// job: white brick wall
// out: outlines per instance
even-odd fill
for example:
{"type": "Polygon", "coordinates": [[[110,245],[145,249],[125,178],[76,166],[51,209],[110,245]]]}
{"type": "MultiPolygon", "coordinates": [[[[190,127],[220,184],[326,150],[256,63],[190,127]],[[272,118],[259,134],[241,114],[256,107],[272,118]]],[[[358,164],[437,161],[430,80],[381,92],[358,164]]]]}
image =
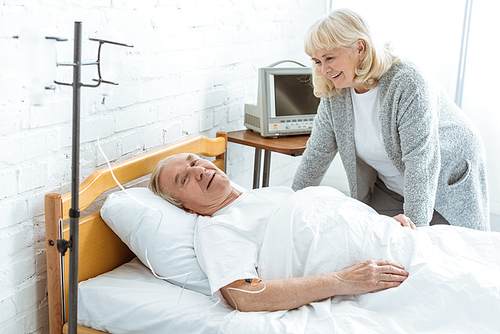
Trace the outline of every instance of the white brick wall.
{"type": "MultiPolygon", "coordinates": [[[[67,193],[70,189],[71,167],[71,138],[72,100],[70,87],[58,87],[55,92],[48,93],[46,106],[31,107],[18,79],[18,41],[10,37],[20,33],[23,27],[36,22],[52,35],[68,38],[68,42],[57,43],[59,62],[72,62],[72,45],[74,21],[83,21],[83,58],[89,61],[95,60],[97,43],[86,40],[109,28],[122,31],[133,48],[126,51],[120,83],[101,105],[102,97],[98,89],[83,88],[81,111],[81,180],[106,163],[97,150],[98,123],[102,148],[112,161],[119,161],[197,134],[212,136],[217,132],[243,129],[243,104],[256,101],[257,69],[281,59],[290,59],[309,63],[302,49],[304,32],[325,11],[325,1],[245,0],[182,0],[128,0],[54,0],[46,1],[24,0],[2,0],[0,6],[0,121],[0,333],[48,333],[48,324],[43,209],[43,195],[50,192],[67,193]]],[[[228,175],[237,182],[251,188],[254,150],[231,144],[229,148],[228,175]]],[[[279,172],[297,165],[297,159],[273,154],[271,184],[291,184],[292,173],[279,172]]],[[[71,69],[59,67],[58,80],[71,81],[71,69]]],[[[81,76],[85,82],[93,77],[94,70],[88,67],[81,76]]]]}

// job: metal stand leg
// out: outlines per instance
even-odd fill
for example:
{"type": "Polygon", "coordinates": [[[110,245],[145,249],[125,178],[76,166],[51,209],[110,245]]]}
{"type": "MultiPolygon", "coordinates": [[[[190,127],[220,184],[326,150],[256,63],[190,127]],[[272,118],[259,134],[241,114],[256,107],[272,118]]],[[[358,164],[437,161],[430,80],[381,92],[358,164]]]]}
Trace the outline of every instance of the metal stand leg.
{"type": "Polygon", "coordinates": [[[269,187],[270,172],[271,152],[266,150],[265,149],[264,158],[264,163],[263,178],[263,182],[262,187],[269,187]]]}
{"type": "Polygon", "coordinates": [[[260,177],[261,157],[261,149],[259,148],[255,148],[254,167],[253,185],[253,189],[256,189],[260,187],[260,177]]]}
{"type": "Polygon", "coordinates": [[[81,22],[75,22],[74,60],[73,85],[73,118],[72,171],[71,202],[71,208],[69,213],[70,219],[70,242],[69,279],[68,310],[68,333],[73,334],[77,334],[77,306],[78,265],[79,223],[80,212],[79,209],[79,170],[80,126],[80,114],[81,60],[82,30],[82,26],[81,22]]]}

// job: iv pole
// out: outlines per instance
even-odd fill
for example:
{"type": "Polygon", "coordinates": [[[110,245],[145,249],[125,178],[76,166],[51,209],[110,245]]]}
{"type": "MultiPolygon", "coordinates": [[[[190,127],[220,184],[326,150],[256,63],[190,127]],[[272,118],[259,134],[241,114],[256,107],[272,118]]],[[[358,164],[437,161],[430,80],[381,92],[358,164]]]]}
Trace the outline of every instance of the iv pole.
{"type": "Polygon", "coordinates": [[[82,41],[82,22],[75,22],[74,31],[74,58],[73,63],[66,64],[62,63],[57,65],[64,66],[73,66],[73,83],[54,82],[60,85],[72,86],[73,90],[73,108],[72,143],[72,172],[71,195],[71,207],[69,211],[70,223],[70,236],[69,240],[61,239],[57,240],[57,248],[63,257],[68,248],[70,249],[69,257],[69,280],[68,309],[68,334],[77,334],[78,278],[78,266],[79,224],[80,213],[79,206],[79,175],[80,129],[80,91],[81,87],[97,87],[102,83],[117,85],[118,84],[110,81],[103,80],[101,76],[100,65],[101,46],[105,43],[128,47],[133,47],[129,45],[104,40],[92,39],[91,40],[100,42],[97,62],[86,63],[82,63],[81,57],[82,41]],[[93,79],[98,84],[90,85],[81,83],[81,66],[85,65],[97,65],[99,79],[93,79]]]}
{"type": "Polygon", "coordinates": [[[81,73],[81,62],[82,26],[81,22],[75,22],[74,51],[73,88],[73,119],[72,142],[72,173],[71,196],[71,207],[69,211],[70,223],[70,235],[69,246],[71,249],[69,263],[69,284],[68,307],[68,333],[72,334],[77,332],[77,295],[78,273],[78,266],[79,224],[80,211],[79,208],[79,161],[80,139],[80,103],[81,73]]]}
{"type": "MultiPolygon", "coordinates": [[[[65,318],[65,307],[64,296],[62,301],[63,313],[63,322],[68,320],[68,334],[77,334],[78,276],[78,262],[79,254],[78,250],[79,240],[79,220],[80,216],[79,203],[79,160],[80,142],[80,91],[81,87],[89,87],[93,88],[98,87],[102,83],[117,85],[119,84],[111,81],[103,80],[101,73],[101,49],[103,44],[109,44],[126,47],[132,47],[134,46],[106,40],[91,38],[88,40],[99,42],[97,61],[88,63],[82,63],[81,57],[82,41],[82,22],[75,22],[74,29],[74,56],[73,63],[58,63],[57,66],[73,66],[73,79],[72,83],[59,82],[54,80],[55,84],[73,87],[73,111],[72,134],[72,171],[71,194],[71,207],[69,211],[70,223],[70,236],[69,240],[61,239],[57,239],[57,248],[61,255],[61,261],[67,250],[70,249],[69,268],[68,314],[65,318]],[[91,79],[97,84],[85,84],[81,83],[81,67],[88,65],[97,65],[98,75],[98,79],[91,79]]],[[[65,41],[67,40],[55,37],[45,37],[45,39],[60,41],[65,41]]],[[[52,86],[44,89],[55,89],[52,86]]],[[[12,36],[17,39],[21,36],[12,36]]],[[[61,223],[60,230],[62,230],[62,222],[61,223]]]]}

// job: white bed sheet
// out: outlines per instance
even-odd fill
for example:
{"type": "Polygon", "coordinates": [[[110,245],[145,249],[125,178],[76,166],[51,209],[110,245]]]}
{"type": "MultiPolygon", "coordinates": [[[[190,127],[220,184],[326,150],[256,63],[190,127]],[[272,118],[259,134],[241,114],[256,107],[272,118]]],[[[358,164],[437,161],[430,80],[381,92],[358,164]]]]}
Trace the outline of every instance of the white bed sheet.
{"type": "Polygon", "coordinates": [[[78,290],[78,324],[106,332],[118,334],[123,333],[184,333],[207,334],[218,333],[219,327],[225,316],[231,313],[234,309],[220,304],[215,304],[209,296],[190,290],[185,289],[154,277],[147,267],[142,264],[139,259],[135,258],[130,262],[125,264],[112,271],[79,283],[78,290]]]}
{"type": "Polygon", "coordinates": [[[329,186],[299,190],[284,203],[269,222],[260,255],[259,266],[260,279],[299,277],[341,270],[352,264],[369,259],[387,259],[404,265],[410,276],[399,287],[378,292],[355,296],[337,296],[290,311],[266,315],[247,314],[239,313],[223,326],[223,333],[239,333],[242,327],[249,333],[419,333],[500,333],[500,233],[480,231],[450,226],[437,226],[421,228],[415,231],[407,227],[403,228],[392,218],[379,215],[369,207],[344,195],[329,186]]]}
{"type": "Polygon", "coordinates": [[[358,296],[338,296],[288,311],[247,313],[235,311],[221,303],[211,308],[213,302],[210,297],[190,290],[185,290],[176,308],[182,288],[155,278],[137,258],[111,272],[79,284],[79,324],[112,333],[212,333],[227,334],[250,333],[350,333],[499,333],[500,323],[500,233],[478,231],[447,226],[423,228],[416,231],[400,227],[390,218],[380,216],[367,206],[337,193],[330,187],[319,187],[321,191],[304,189],[298,192],[282,206],[270,221],[260,256],[259,271],[261,278],[266,279],[307,275],[323,272],[340,270],[353,263],[370,258],[385,258],[403,264],[410,273],[409,277],[399,288],[358,296]],[[374,223],[376,228],[366,227],[374,223]]]}

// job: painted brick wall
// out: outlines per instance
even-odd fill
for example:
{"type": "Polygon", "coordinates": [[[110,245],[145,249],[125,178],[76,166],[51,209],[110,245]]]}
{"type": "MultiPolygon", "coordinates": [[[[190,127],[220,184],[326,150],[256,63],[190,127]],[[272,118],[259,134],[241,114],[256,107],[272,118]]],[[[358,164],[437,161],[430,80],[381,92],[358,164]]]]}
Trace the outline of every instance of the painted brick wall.
{"type": "MultiPolygon", "coordinates": [[[[97,149],[98,128],[102,148],[113,162],[120,161],[197,134],[202,134],[213,137],[217,131],[243,130],[243,104],[256,102],[257,69],[283,59],[292,59],[308,64],[308,58],[302,50],[302,39],[306,30],[325,10],[325,2],[321,0],[302,1],[278,0],[98,0],[2,0],[0,4],[0,312],[0,333],[48,333],[43,207],[43,195],[50,192],[67,193],[70,189],[71,163],[71,87],[59,87],[53,92],[48,93],[46,106],[31,107],[21,86],[18,73],[18,41],[10,37],[19,34],[26,25],[39,24],[47,34],[67,38],[71,41],[57,43],[59,62],[72,62],[72,45],[74,21],[83,21],[83,59],[91,61],[96,59],[97,43],[88,41],[87,37],[98,37],[107,30],[123,31],[126,42],[135,46],[127,50],[119,85],[104,103],[99,89],[84,88],[82,92],[81,121],[81,180],[105,164],[97,149]]],[[[228,174],[235,181],[250,189],[253,164],[253,150],[236,145],[229,145],[228,174]]],[[[270,184],[291,184],[292,173],[283,173],[297,165],[298,159],[273,154],[273,171],[270,184]]],[[[59,67],[58,80],[70,80],[70,70],[59,67]]],[[[89,66],[82,75],[82,81],[87,82],[95,75],[89,66]]]]}

